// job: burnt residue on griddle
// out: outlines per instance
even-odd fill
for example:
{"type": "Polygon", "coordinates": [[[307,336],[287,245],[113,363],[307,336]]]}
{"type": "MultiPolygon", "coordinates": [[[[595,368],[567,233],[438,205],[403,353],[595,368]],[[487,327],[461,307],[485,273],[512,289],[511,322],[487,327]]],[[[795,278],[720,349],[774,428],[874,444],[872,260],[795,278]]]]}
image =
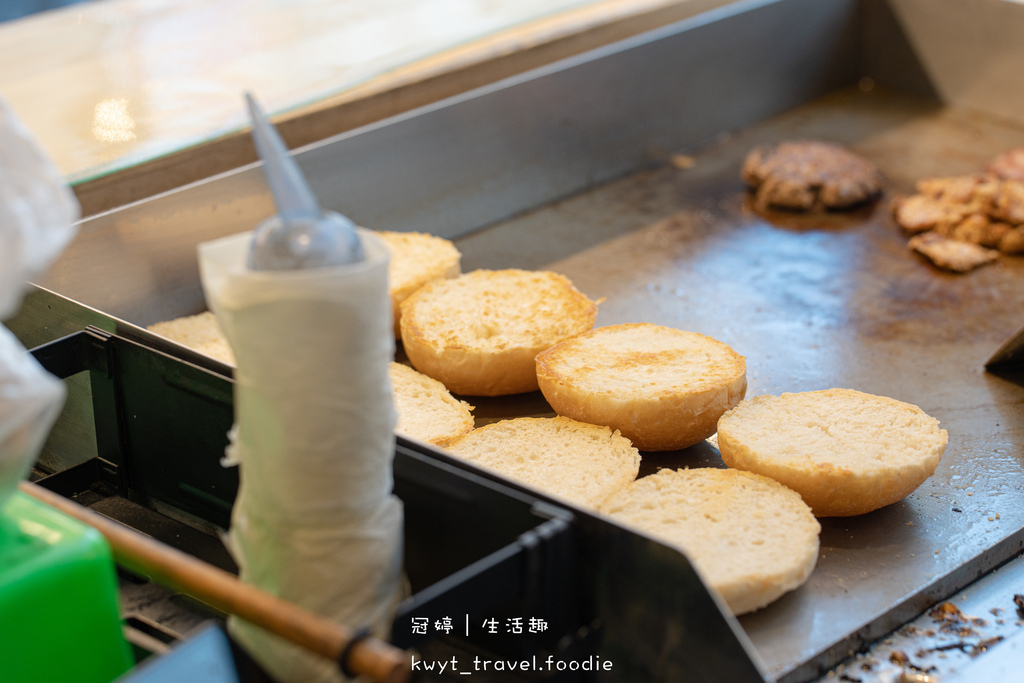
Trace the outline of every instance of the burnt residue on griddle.
{"type": "Polygon", "coordinates": [[[955,633],[962,636],[967,635],[972,635],[974,632],[961,610],[950,602],[943,602],[936,606],[929,614],[939,625],[940,631],[948,633],[955,633]]]}
{"type": "Polygon", "coordinates": [[[970,653],[972,657],[984,652],[993,645],[1004,640],[1004,636],[995,636],[990,638],[982,640],[975,644],[974,650],[970,653]]]}
{"type": "Polygon", "coordinates": [[[975,657],[985,652],[993,645],[1004,640],[1004,636],[996,636],[986,639],[981,639],[975,643],[971,643],[963,640],[956,642],[930,648],[919,650],[915,655],[920,658],[925,657],[934,652],[942,652],[952,650],[958,650],[971,657],[975,657]]]}
{"type": "MultiPolygon", "coordinates": [[[[958,650],[972,657],[976,657],[993,645],[1003,640],[1004,636],[997,636],[985,638],[974,629],[988,626],[984,619],[966,616],[958,607],[950,602],[944,602],[937,605],[928,613],[930,618],[939,625],[939,632],[956,636],[960,640],[933,647],[919,649],[914,655],[919,658],[923,658],[933,653],[938,653],[953,650],[958,650]],[[974,641],[968,640],[974,638],[978,639],[974,641]]],[[[1018,597],[1024,602],[1023,596],[1015,596],[1015,603],[1018,597]]],[[[1022,609],[1019,603],[1018,610],[1022,609]]]]}
{"type": "MultiPolygon", "coordinates": [[[[1007,632],[998,633],[986,632],[993,620],[970,616],[950,600],[935,605],[913,623],[906,624],[894,631],[891,638],[880,644],[885,649],[880,652],[876,650],[873,658],[870,653],[864,653],[854,660],[849,660],[829,674],[829,678],[856,683],[879,682],[883,680],[933,680],[966,661],[978,657],[1008,637],[1007,632]]],[[[1024,594],[1013,596],[1017,611],[1024,617],[1024,594]]],[[[1007,612],[1006,608],[990,607],[986,611],[994,616],[1007,612]]]]}
{"type": "Polygon", "coordinates": [[[923,667],[914,663],[906,653],[901,650],[893,650],[890,654],[889,661],[894,664],[923,674],[927,674],[937,671],[937,667],[933,666],[923,667]]]}
{"type": "Polygon", "coordinates": [[[958,630],[967,629],[974,627],[983,627],[987,625],[986,620],[976,617],[968,617],[962,613],[960,609],[950,602],[944,602],[939,604],[930,611],[929,615],[935,622],[940,624],[940,630],[949,632],[950,628],[954,628],[958,630]]]}

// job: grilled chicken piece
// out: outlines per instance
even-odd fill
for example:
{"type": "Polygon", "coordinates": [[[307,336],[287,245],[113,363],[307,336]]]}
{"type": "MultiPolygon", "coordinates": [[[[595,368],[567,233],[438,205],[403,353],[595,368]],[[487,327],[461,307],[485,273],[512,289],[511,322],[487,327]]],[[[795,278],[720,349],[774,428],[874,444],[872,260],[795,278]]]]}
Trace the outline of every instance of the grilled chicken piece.
{"type": "Polygon", "coordinates": [[[912,233],[919,233],[934,229],[941,225],[946,225],[959,223],[963,216],[958,209],[936,198],[921,193],[907,197],[898,197],[893,200],[892,206],[895,218],[898,224],[905,230],[912,233]]]}
{"type": "Polygon", "coordinates": [[[959,241],[945,237],[935,232],[929,232],[913,236],[908,243],[909,247],[927,258],[938,267],[958,273],[963,273],[992,262],[998,258],[999,252],[970,243],[959,241]]]}
{"type": "MultiPolygon", "coordinates": [[[[893,199],[892,207],[895,220],[905,231],[916,234],[930,231],[938,236],[1011,254],[1024,254],[1024,181],[999,178],[993,175],[969,175],[924,179],[915,184],[919,194],[893,199]]],[[[922,245],[929,249],[939,248],[943,255],[956,250],[950,246],[933,247],[940,242],[930,236],[922,245]]],[[[941,265],[933,258],[937,265],[961,272],[960,268],[941,265]]],[[[1024,162],[1024,148],[1020,149],[1024,162]]]]}
{"type": "Polygon", "coordinates": [[[1024,181],[1024,147],[1019,147],[1007,151],[993,159],[988,166],[989,172],[1004,179],[1024,181]]]}

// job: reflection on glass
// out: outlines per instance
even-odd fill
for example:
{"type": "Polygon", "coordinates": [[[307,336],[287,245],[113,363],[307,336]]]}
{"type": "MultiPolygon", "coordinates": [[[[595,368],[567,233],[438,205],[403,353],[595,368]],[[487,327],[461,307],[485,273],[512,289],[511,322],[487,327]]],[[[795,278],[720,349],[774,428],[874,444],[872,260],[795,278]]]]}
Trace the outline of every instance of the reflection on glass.
{"type": "Polygon", "coordinates": [[[130,113],[127,98],[109,98],[99,102],[94,109],[92,133],[95,138],[103,142],[127,142],[136,139],[135,122],[130,113]]]}

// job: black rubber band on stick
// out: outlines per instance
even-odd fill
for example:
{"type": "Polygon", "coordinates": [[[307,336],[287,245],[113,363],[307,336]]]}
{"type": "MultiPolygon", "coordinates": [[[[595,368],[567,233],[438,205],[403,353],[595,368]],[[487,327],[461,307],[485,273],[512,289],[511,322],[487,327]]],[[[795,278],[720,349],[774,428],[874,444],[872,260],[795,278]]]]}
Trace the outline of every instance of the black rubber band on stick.
{"type": "Polygon", "coordinates": [[[368,628],[363,628],[355,633],[338,656],[338,664],[341,671],[347,678],[355,678],[358,674],[350,669],[348,659],[354,647],[372,635],[368,628]]]}

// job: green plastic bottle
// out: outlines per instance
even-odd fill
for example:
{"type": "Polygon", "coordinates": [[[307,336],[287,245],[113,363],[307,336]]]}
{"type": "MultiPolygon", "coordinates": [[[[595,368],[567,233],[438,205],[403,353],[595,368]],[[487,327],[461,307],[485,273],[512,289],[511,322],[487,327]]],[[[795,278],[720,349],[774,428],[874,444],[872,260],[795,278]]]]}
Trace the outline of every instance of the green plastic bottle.
{"type": "Polygon", "coordinates": [[[109,546],[99,532],[20,492],[16,492],[0,508],[0,679],[5,683],[109,683],[130,669],[133,663],[130,649],[123,637],[119,614],[115,573],[109,546]]]}

